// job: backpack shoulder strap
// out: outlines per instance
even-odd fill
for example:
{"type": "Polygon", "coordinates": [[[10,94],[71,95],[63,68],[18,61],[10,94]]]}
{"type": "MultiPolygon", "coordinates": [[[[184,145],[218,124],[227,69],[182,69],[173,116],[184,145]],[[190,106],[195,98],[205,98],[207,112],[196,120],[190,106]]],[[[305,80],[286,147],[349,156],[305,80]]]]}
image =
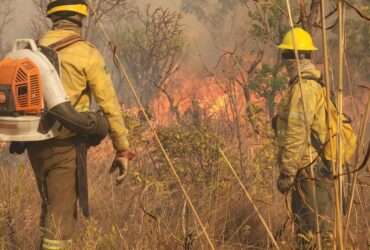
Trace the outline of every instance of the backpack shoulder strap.
{"type": "Polygon", "coordinates": [[[320,85],[324,87],[325,85],[324,80],[322,74],[320,74],[320,77],[315,77],[311,75],[312,76],[303,76],[303,79],[309,80],[313,80],[320,84],[320,85]]]}
{"type": "Polygon", "coordinates": [[[81,37],[80,35],[74,34],[72,35],[67,37],[54,43],[47,46],[48,47],[58,52],[80,41],[84,41],[81,37]]]}
{"type": "MultiPolygon", "coordinates": [[[[58,52],[78,42],[83,41],[84,41],[81,37],[80,35],[74,34],[73,35],[66,37],[65,38],[47,46],[47,48],[48,48],[56,52],[58,52]]],[[[88,84],[87,86],[81,93],[75,102],[72,106],[74,107],[78,106],[77,105],[85,94],[88,94],[89,90],[88,84]]]]}
{"type": "Polygon", "coordinates": [[[80,41],[85,41],[79,36],[81,35],[74,34],[73,35],[63,38],[63,39],[51,44],[47,46],[42,46],[37,40],[37,44],[40,49],[40,50],[49,60],[54,66],[58,73],[59,75],[60,71],[60,67],[59,63],[58,52],[65,48],[74,44],[80,41]]]}
{"type": "MultiPolygon", "coordinates": [[[[324,87],[325,85],[322,74],[321,73],[320,77],[315,77],[311,75],[306,75],[301,78],[304,80],[313,80],[320,84],[320,85],[324,87]]],[[[294,77],[289,81],[289,85],[293,85],[299,82],[299,80],[298,75],[294,77]]]]}

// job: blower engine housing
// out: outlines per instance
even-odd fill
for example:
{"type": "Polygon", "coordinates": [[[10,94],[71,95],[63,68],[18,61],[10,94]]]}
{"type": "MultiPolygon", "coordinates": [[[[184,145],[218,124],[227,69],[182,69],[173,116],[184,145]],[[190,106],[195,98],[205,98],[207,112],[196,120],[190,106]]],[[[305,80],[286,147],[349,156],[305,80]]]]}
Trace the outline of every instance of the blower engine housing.
{"type": "Polygon", "coordinates": [[[44,109],[41,79],[39,68],[30,59],[25,58],[23,59],[6,59],[0,62],[0,115],[14,116],[25,115],[39,115],[44,109]]]}

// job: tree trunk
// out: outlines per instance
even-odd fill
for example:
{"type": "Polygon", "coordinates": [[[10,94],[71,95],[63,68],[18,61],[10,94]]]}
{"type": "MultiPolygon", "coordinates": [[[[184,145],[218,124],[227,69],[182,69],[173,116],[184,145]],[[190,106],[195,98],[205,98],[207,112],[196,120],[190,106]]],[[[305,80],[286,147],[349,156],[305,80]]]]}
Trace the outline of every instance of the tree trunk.
{"type": "Polygon", "coordinates": [[[320,0],[312,0],[310,14],[308,17],[308,24],[307,31],[311,33],[313,35],[314,30],[314,26],[316,22],[317,23],[320,16],[320,0]]]}

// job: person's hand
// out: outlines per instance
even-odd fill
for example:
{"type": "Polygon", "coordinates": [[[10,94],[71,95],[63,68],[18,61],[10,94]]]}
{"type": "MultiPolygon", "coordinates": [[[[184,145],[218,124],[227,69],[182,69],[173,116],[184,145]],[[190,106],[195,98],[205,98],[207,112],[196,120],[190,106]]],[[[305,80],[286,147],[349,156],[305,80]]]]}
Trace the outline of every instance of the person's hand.
{"type": "Polygon", "coordinates": [[[128,173],[129,163],[135,156],[135,154],[128,150],[125,151],[117,152],[115,158],[113,162],[110,170],[110,174],[114,173],[117,169],[119,173],[116,179],[116,184],[119,185],[123,182],[128,173]]]}
{"type": "Polygon", "coordinates": [[[10,143],[0,141],[0,151],[4,150],[9,144],[10,143]]]}
{"type": "Polygon", "coordinates": [[[292,188],[294,186],[295,178],[293,176],[289,176],[284,174],[280,174],[280,175],[277,181],[277,187],[280,193],[285,194],[289,192],[292,188]]]}

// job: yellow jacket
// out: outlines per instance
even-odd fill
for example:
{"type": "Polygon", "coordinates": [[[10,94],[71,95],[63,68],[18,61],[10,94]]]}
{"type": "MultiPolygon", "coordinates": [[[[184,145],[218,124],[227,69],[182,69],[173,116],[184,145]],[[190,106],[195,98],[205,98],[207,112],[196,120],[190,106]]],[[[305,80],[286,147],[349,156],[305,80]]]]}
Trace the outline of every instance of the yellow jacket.
{"type": "MultiPolygon", "coordinates": [[[[318,152],[312,144],[310,139],[313,132],[315,133],[321,141],[326,141],[328,132],[326,120],[325,101],[325,88],[315,79],[319,79],[321,74],[309,60],[301,60],[301,68],[303,79],[301,87],[297,79],[294,83],[290,84],[288,91],[281,101],[278,107],[277,132],[277,137],[279,148],[279,153],[278,157],[280,170],[283,174],[290,176],[294,176],[299,169],[309,166],[311,162],[318,158],[318,152]]],[[[293,71],[290,75],[296,75],[297,70],[291,66],[288,70],[293,71]]],[[[290,64],[295,64],[295,61],[290,64]]]]}
{"type": "MultiPolygon", "coordinates": [[[[84,41],[80,41],[58,52],[61,63],[61,77],[63,85],[73,106],[88,86],[88,91],[84,94],[74,108],[80,112],[90,111],[91,95],[94,97],[97,104],[103,112],[108,121],[110,128],[110,135],[114,146],[117,151],[126,150],[129,146],[127,138],[128,131],[125,126],[120,105],[118,101],[112,81],[105,65],[104,59],[94,45],[84,41]]],[[[39,41],[40,45],[47,46],[74,34],[79,34],[79,29],[73,28],[66,26],[48,31],[39,41]]],[[[74,136],[73,132],[63,128],[58,138],[67,138],[74,136]]]]}

